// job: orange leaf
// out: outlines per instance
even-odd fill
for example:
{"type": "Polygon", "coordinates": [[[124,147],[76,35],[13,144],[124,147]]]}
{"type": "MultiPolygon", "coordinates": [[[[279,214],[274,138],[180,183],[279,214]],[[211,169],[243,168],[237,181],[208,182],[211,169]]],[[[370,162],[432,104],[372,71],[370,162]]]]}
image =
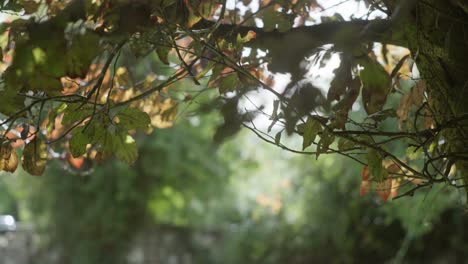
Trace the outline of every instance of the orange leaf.
{"type": "Polygon", "coordinates": [[[69,155],[71,154],[67,155],[67,159],[70,165],[75,168],[78,169],[82,168],[85,159],[83,158],[85,157],[81,157],[75,158],[71,155],[69,155]]]}
{"type": "Polygon", "coordinates": [[[392,179],[387,179],[383,181],[377,183],[377,186],[376,191],[379,196],[383,201],[387,201],[391,193],[392,187],[392,179]]]}
{"type": "Polygon", "coordinates": [[[369,181],[362,181],[360,187],[360,196],[363,196],[367,194],[368,193],[369,193],[371,186],[371,182],[369,181]]]}
{"type": "Polygon", "coordinates": [[[362,174],[361,172],[362,177],[362,181],[367,181],[369,178],[369,172],[368,167],[366,164],[364,167],[363,165],[362,174]]]}
{"type": "Polygon", "coordinates": [[[397,179],[392,179],[392,183],[390,195],[390,198],[393,198],[397,196],[398,194],[398,190],[400,185],[397,179]]]}

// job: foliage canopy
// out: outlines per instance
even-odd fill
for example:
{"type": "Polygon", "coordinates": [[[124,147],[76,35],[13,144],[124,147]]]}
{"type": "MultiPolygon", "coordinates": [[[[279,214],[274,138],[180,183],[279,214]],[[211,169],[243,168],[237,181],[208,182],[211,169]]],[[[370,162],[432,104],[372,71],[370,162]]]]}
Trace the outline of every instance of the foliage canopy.
{"type": "Polygon", "coordinates": [[[417,189],[441,182],[459,187],[467,184],[459,179],[468,173],[466,136],[467,108],[463,95],[468,94],[466,74],[466,36],[464,32],[468,18],[468,6],[463,2],[371,0],[357,1],[364,4],[368,12],[362,17],[343,18],[340,14],[316,18],[325,9],[315,0],[267,0],[263,1],[181,0],[134,1],[130,0],[72,0],[67,1],[13,0],[0,2],[1,10],[18,15],[13,20],[2,24],[2,80],[0,112],[2,116],[1,170],[15,171],[20,159],[16,149],[22,149],[22,168],[34,175],[42,174],[49,158],[62,158],[80,170],[85,163],[99,163],[112,156],[131,164],[138,158],[134,135],[136,131],[149,132],[153,129],[167,127],[191,105],[190,114],[219,110],[224,119],[214,135],[214,141],[220,142],[246,126],[261,138],[286,150],[316,156],[334,153],[349,157],[363,165],[361,191],[364,195],[375,181],[380,198],[396,197],[399,186],[410,186],[403,194],[411,194],[417,189]],[[310,76],[332,60],[339,61],[331,81],[321,90],[310,76]],[[291,148],[284,140],[282,134],[303,137],[302,149],[291,148]],[[259,107],[249,99],[255,91],[272,100],[259,107]],[[284,88],[274,84],[276,73],[289,73],[289,82],[284,88]],[[259,115],[267,116],[271,123],[265,130],[256,126],[252,120],[259,115]],[[215,89],[219,94],[209,102],[199,103],[198,95],[215,89]],[[360,107],[366,114],[353,116],[360,107]],[[174,85],[191,87],[183,92],[174,85]],[[245,106],[248,101],[256,106],[252,109],[245,106]],[[401,149],[395,142],[402,142],[406,147],[401,149]]]}

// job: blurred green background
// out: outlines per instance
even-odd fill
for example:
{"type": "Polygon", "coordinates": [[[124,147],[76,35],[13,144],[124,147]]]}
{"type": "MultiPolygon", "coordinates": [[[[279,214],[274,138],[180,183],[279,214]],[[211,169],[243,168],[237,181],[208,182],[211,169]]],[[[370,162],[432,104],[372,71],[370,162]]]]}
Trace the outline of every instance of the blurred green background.
{"type": "Polygon", "coordinates": [[[30,248],[22,252],[29,254],[30,263],[67,263],[80,264],[113,263],[398,263],[463,263],[468,257],[468,218],[463,210],[462,196],[457,190],[439,185],[430,190],[420,191],[413,196],[383,203],[375,194],[359,197],[360,167],[353,161],[336,156],[322,156],[317,160],[312,156],[292,154],[263,142],[250,132],[243,131],[220,146],[212,143],[215,125],[221,120],[215,113],[188,119],[171,128],[155,130],[151,136],[144,136],[139,140],[140,158],[133,167],[112,160],[92,169],[91,173],[79,173],[58,161],[51,164],[46,174],[41,177],[33,177],[20,172],[0,175],[0,214],[13,214],[17,220],[30,227],[30,248]]]}

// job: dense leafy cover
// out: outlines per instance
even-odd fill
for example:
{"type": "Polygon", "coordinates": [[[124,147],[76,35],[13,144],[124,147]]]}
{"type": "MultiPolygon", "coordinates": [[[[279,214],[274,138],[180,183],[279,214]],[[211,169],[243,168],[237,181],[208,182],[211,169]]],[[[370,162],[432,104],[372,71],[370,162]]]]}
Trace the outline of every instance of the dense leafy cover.
{"type": "MultiPolygon", "coordinates": [[[[466,159],[466,153],[450,152],[444,132],[466,118],[465,114],[452,120],[440,119],[426,88],[426,81],[420,78],[414,64],[415,54],[392,45],[405,45],[404,29],[415,1],[364,1],[369,11],[367,18],[352,18],[346,21],[340,14],[313,21],[313,15],[324,9],[315,1],[296,0],[242,1],[233,6],[226,1],[206,0],[168,0],[146,1],[79,0],[59,1],[12,0],[0,2],[2,10],[20,15],[3,24],[1,113],[2,120],[1,170],[15,171],[19,159],[16,149],[24,147],[21,158],[24,170],[36,176],[43,173],[48,158],[62,158],[80,170],[85,160],[98,163],[112,155],[132,165],[138,156],[134,135],[136,131],[149,132],[154,128],[169,127],[178,115],[181,104],[197,104],[197,95],[216,88],[220,95],[212,102],[198,106],[198,113],[219,109],[224,118],[213,138],[217,143],[236,133],[244,125],[263,139],[286,150],[318,156],[335,152],[350,157],[363,165],[361,193],[366,194],[373,181],[382,200],[396,195],[396,189],[405,182],[417,184],[405,193],[410,195],[415,189],[441,182],[460,187],[453,165],[456,161],[466,159]],[[324,93],[310,78],[311,72],[326,65],[333,56],[339,56],[339,65],[334,71],[334,76],[324,93]],[[263,106],[248,110],[244,105],[254,91],[271,93],[275,98],[264,105],[273,106],[272,113],[265,112],[263,106]],[[296,149],[284,143],[283,134],[303,137],[302,149],[296,149]],[[252,121],[256,115],[266,115],[272,122],[266,131],[257,127],[252,121]],[[291,80],[283,89],[276,86],[274,74],[288,72],[291,80]],[[359,107],[365,108],[366,116],[352,117],[352,112],[359,107]],[[175,83],[181,83],[192,88],[191,92],[174,89],[175,83]],[[406,152],[394,145],[395,141],[404,142],[408,148],[406,152]],[[380,12],[381,18],[368,19],[373,12],[380,12]],[[165,64],[166,68],[155,65],[155,60],[165,64]],[[316,145],[314,151],[306,151],[312,145],[316,145]]],[[[451,4],[461,8],[461,14],[466,16],[465,5],[454,0],[451,4]]]]}

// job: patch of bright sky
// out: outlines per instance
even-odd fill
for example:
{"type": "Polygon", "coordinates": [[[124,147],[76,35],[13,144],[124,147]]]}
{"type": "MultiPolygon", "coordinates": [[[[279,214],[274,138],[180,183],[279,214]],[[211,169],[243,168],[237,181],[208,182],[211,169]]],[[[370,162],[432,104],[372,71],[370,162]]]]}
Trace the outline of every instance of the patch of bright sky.
{"type": "MultiPolygon", "coordinates": [[[[256,206],[262,207],[258,200],[259,197],[275,197],[275,193],[282,182],[289,181],[293,182],[295,177],[303,176],[300,172],[300,168],[293,168],[291,161],[296,155],[264,142],[253,133],[248,132],[235,142],[244,146],[241,151],[241,158],[256,161],[259,165],[259,169],[255,170],[253,175],[246,175],[234,182],[232,187],[238,194],[237,206],[242,213],[249,213],[256,206]]],[[[346,20],[353,18],[366,18],[368,11],[364,4],[354,0],[326,0],[317,2],[325,9],[321,12],[315,11],[310,13],[312,18],[306,25],[311,25],[321,23],[321,16],[331,16],[337,12],[346,20]]],[[[333,55],[323,68],[309,65],[309,72],[306,77],[325,92],[334,76],[332,71],[339,66],[340,61],[338,55],[333,55]]],[[[263,105],[264,113],[271,114],[273,109],[273,102],[276,98],[272,93],[262,89],[258,89],[247,94],[247,98],[240,107],[246,110],[254,110],[263,105]]],[[[276,73],[275,82],[272,88],[281,93],[290,81],[290,75],[286,73],[276,73]]],[[[254,121],[256,127],[265,132],[272,121],[265,115],[259,114],[254,121]]],[[[301,213],[290,204],[283,208],[286,217],[292,221],[301,213]]],[[[227,8],[232,9],[237,7],[242,15],[247,9],[243,6],[242,1],[227,0],[227,8]]],[[[290,147],[301,149],[301,140],[297,138],[288,138],[283,135],[282,141],[287,142],[290,147]]],[[[253,13],[259,9],[258,1],[253,1],[249,7],[253,13]]],[[[282,127],[274,127],[270,135],[275,135],[282,127]]],[[[324,156],[320,158],[334,163],[332,157],[324,156]]],[[[374,13],[369,19],[379,16],[385,17],[382,13],[374,13]]],[[[290,188],[289,195],[300,196],[290,188]]],[[[261,20],[257,19],[257,26],[262,27],[261,20]]],[[[240,169],[236,172],[242,174],[244,170],[240,169]]],[[[309,175],[313,177],[317,175],[309,175]]]]}
{"type": "MultiPolygon", "coordinates": [[[[349,0],[319,0],[318,3],[323,7],[323,11],[317,10],[310,11],[310,20],[306,21],[306,25],[312,25],[321,23],[322,17],[332,16],[337,13],[341,15],[345,20],[358,19],[372,19],[378,17],[385,17],[385,14],[374,10],[369,16],[369,10],[361,1],[349,0]]],[[[317,87],[321,89],[326,93],[330,83],[334,76],[333,70],[339,66],[340,62],[338,54],[333,54],[323,68],[318,65],[308,65],[308,72],[305,77],[317,87]]],[[[244,110],[254,111],[259,106],[263,106],[263,111],[271,115],[273,108],[273,101],[277,98],[269,92],[264,90],[257,90],[245,95],[251,100],[246,100],[241,107],[244,110]]],[[[227,8],[231,10],[238,8],[240,14],[244,14],[249,8],[252,13],[259,10],[259,1],[252,1],[248,7],[243,6],[242,1],[234,0],[227,0],[227,8]]],[[[275,81],[272,88],[281,93],[290,81],[290,75],[287,73],[277,73],[273,75],[275,81]]],[[[258,129],[265,130],[271,122],[268,116],[260,114],[254,121],[258,129]]],[[[263,24],[259,18],[256,21],[257,26],[261,27],[263,24]]],[[[278,128],[273,130],[275,134],[278,128]]],[[[244,54],[247,55],[249,51],[244,54]]]]}

